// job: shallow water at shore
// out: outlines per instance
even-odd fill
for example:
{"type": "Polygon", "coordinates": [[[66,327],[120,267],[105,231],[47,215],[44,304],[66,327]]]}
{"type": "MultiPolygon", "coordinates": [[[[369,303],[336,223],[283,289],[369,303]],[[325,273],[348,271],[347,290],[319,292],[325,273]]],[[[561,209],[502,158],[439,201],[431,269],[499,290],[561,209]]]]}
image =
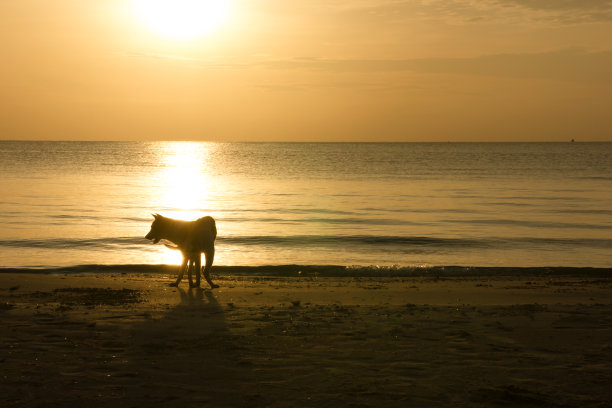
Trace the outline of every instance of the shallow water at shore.
{"type": "MultiPolygon", "coordinates": [[[[311,265],[264,265],[262,266],[214,266],[212,270],[213,276],[219,277],[238,276],[252,277],[323,278],[345,278],[349,279],[362,277],[371,278],[390,278],[413,277],[438,278],[480,277],[485,278],[508,277],[518,278],[525,277],[586,277],[584,278],[612,277],[612,268],[570,267],[480,267],[446,266],[401,267],[397,266],[371,266],[311,265]]],[[[127,276],[145,273],[155,275],[162,274],[172,276],[178,274],[178,266],[174,265],[126,264],[128,265],[82,265],[52,268],[0,268],[0,274],[20,273],[29,274],[61,275],[66,276],[109,274],[127,276]]]]}

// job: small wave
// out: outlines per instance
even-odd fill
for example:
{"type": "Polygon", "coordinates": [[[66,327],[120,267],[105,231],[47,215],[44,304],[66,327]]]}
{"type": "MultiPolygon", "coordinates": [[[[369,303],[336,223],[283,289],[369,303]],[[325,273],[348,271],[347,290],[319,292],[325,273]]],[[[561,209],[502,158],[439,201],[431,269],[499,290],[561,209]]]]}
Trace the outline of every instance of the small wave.
{"type": "MultiPolygon", "coordinates": [[[[411,236],[342,235],[302,235],[284,236],[263,235],[259,236],[217,236],[217,242],[222,245],[277,247],[281,248],[302,247],[324,247],[335,248],[345,246],[368,247],[387,247],[411,249],[428,248],[434,250],[448,248],[520,248],[537,246],[544,247],[577,247],[608,248],[612,247],[612,239],[565,238],[516,237],[454,238],[411,236]]],[[[139,249],[151,243],[140,236],[126,237],[80,238],[53,238],[0,240],[0,248],[82,249],[139,249]]]]}
{"type": "Polygon", "coordinates": [[[583,180],[600,180],[607,181],[612,180],[612,177],[606,176],[578,176],[580,177],[575,177],[576,179],[583,180]]]}
{"type": "Polygon", "coordinates": [[[575,223],[561,222],[545,222],[524,220],[508,219],[477,219],[455,220],[450,219],[443,221],[450,224],[454,223],[459,224],[474,224],[497,225],[504,225],[519,226],[539,228],[568,229],[612,229],[612,226],[600,224],[575,223]]]}
{"type": "MultiPolygon", "coordinates": [[[[443,238],[388,236],[355,235],[341,236],[312,235],[278,236],[269,236],[233,236],[225,237],[221,236],[217,238],[218,242],[236,245],[255,246],[259,245],[270,246],[335,246],[340,244],[367,245],[397,245],[420,246],[487,246],[486,241],[478,240],[443,238]]],[[[120,246],[124,248],[128,246],[142,246],[150,243],[142,237],[108,237],[106,238],[55,238],[0,240],[0,247],[43,248],[55,249],[60,248],[77,248],[110,247],[120,246]]]]}
{"type": "Polygon", "coordinates": [[[486,241],[480,240],[444,238],[391,236],[353,235],[296,235],[294,236],[241,236],[219,237],[217,241],[239,245],[267,245],[292,246],[296,245],[305,246],[313,245],[315,246],[328,245],[333,246],[346,244],[361,245],[386,245],[409,246],[487,246],[486,241]]]}
{"type": "Polygon", "coordinates": [[[599,215],[612,215],[612,210],[602,209],[552,209],[546,212],[552,213],[575,214],[599,215]]]}
{"type": "MultiPolygon", "coordinates": [[[[419,225],[425,225],[421,222],[417,222],[390,218],[378,218],[350,217],[326,218],[320,217],[293,218],[285,217],[262,217],[255,220],[259,223],[295,224],[314,224],[337,225],[347,225],[351,226],[356,225],[371,225],[375,226],[386,225],[396,226],[403,225],[405,226],[410,225],[414,226],[419,225]]],[[[228,217],[224,218],[218,218],[218,221],[223,222],[234,222],[238,223],[249,222],[253,222],[253,219],[244,217],[228,217]]]]}
{"type": "Polygon", "coordinates": [[[11,240],[0,240],[0,247],[25,248],[42,248],[53,249],[68,248],[73,249],[106,248],[120,246],[123,248],[133,247],[142,245],[144,240],[142,237],[116,237],[112,238],[88,238],[84,239],[70,238],[19,239],[11,240]]]}
{"type": "Polygon", "coordinates": [[[521,247],[537,245],[542,246],[570,246],[604,248],[612,247],[612,239],[564,238],[514,237],[510,238],[496,237],[488,237],[475,239],[461,238],[456,238],[393,236],[351,235],[338,235],[334,236],[322,235],[297,235],[295,236],[240,236],[218,237],[219,242],[238,245],[295,246],[330,246],[349,245],[382,246],[425,247],[436,247],[440,248],[457,247],[487,248],[496,247],[521,247]]]}
{"type": "MultiPolygon", "coordinates": [[[[357,215],[357,212],[351,211],[323,208],[285,208],[281,207],[269,208],[231,208],[226,208],[216,209],[215,211],[221,214],[227,213],[231,214],[235,213],[256,214],[262,213],[266,214],[273,213],[300,214],[322,214],[345,215],[357,215]]],[[[222,214],[218,219],[226,219],[222,214]]]]}

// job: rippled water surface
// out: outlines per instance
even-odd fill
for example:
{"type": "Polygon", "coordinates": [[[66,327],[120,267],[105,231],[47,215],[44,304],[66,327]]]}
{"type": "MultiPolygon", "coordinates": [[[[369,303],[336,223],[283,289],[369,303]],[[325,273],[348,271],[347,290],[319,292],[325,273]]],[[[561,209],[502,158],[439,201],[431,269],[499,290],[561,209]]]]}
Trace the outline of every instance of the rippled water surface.
{"type": "Polygon", "coordinates": [[[353,144],[114,142],[20,142],[0,141],[0,267],[46,267],[87,264],[142,264],[177,263],[179,254],[144,240],[154,212],[185,220],[211,214],[218,222],[216,265],[376,265],[575,266],[612,267],[612,143],[459,143],[353,144]]]}

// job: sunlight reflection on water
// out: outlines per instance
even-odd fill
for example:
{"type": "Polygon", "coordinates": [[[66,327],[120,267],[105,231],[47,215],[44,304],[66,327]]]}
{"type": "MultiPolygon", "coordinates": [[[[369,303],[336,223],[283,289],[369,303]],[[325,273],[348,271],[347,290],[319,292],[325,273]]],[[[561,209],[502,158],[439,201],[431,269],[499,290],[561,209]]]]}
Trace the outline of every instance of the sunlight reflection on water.
{"type": "Polygon", "coordinates": [[[208,171],[210,149],[208,144],[185,142],[169,142],[162,145],[159,151],[160,160],[163,164],[158,177],[160,186],[162,190],[161,198],[158,204],[160,208],[173,209],[166,215],[181,219],[195,219],[201,215],[200,209],[209,207],[209,192],[211,188],[210,175],[208,171]]]}

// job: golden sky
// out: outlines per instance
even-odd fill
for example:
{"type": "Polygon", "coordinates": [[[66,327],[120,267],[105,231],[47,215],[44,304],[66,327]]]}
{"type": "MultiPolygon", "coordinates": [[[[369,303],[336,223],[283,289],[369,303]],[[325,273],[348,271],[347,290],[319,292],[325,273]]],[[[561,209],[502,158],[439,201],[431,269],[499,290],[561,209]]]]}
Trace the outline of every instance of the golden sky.
{"type": "MultiPolygon", "coordinates": [[[[146,19],[148,6],[141,1],[117,0],[0,0],[0,46],[3,54],[0,69],[0,139],[280,141],[532,141],[612,141],[612,0],[231,0],[223,18],[192,18],[203,11],[185,0],[188,14],[175,16],[167,10],[157,15],[157,23],[146,19]],[[210,26],[194,35],[189,34],[194,20],[210,26]]],[[[220,2],[202,0],[214,9],[220,2]]]]}

